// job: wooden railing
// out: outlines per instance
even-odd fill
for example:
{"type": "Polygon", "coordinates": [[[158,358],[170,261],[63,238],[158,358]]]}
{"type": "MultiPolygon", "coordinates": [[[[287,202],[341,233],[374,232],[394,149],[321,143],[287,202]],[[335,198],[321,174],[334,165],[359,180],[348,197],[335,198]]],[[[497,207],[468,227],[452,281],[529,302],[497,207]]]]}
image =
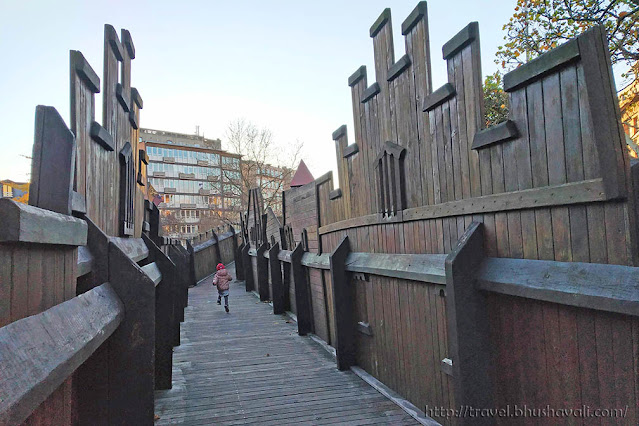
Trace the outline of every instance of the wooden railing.
{"type": "MultiPolygon", "coordinates": [[[[135,51],[129,32],[122,29],[122,42],[112,26],[105,25],[104,127],[93,120],[94,94],[100,91],[100,80],[80,52],[71,51],[72,105],[71,132],[54,107],[37,106],[29,205],[0,198],[0,378],[0,424],[40,423],[75,424],[154,424],[154,390],[172,387],[172,348],[180,343],[180,326],[188,300],[188,287],[195,284],[194,255],[177,242],[159,235],[160,220],[158,207],[144,198],[146,153],[137,149],[138,114],[143,104],[138,92],[130,86],[130,67],[135,51]]],[[[223,253],[230,262],[235,254],[230,239],[225,237],[223,253]]]]}

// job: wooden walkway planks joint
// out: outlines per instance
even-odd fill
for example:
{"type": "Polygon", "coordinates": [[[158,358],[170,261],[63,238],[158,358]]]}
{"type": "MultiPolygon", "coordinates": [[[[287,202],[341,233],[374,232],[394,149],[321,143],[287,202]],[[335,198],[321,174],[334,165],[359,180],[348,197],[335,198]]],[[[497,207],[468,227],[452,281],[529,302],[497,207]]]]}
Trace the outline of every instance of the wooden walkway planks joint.
{"type": "MultiPolygon", "coordinates": [[[[155,411],[160,418],[155,424],[224,425],[259,424],[264,425],[299,424],[417,424],[413,418],[350,371],[340,372],[335,366],[334,359],[323,349],[309,338],[297,336],[296,324],[285,316],[273,315],[271,307],[245,292],[243,282],[232,281],[229,298],[230,314],[216,304],[217,292],[212,283],[211,276],[189,290],[189,302],[181,328],[181,346],[174,348],[173,389],[156,392],[155,411]]],[[[232,264],[229,271],[235,277],[235,270],[232,264]]]]}

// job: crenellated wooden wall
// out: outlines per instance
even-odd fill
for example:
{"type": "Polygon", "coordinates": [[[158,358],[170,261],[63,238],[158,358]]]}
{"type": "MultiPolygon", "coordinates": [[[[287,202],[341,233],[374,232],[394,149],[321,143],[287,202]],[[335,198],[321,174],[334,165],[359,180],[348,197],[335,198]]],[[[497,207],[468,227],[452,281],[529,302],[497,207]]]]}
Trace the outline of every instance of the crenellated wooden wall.
{"type": "MultiPolygon", "coordinates": [[[[348,274],[348,284],[354,290],[352,313],[359,331],[355,333],[355,363],[418,406],[454,408],[471,400],[466,358],[468,348],[462,336],[484,336],[476,348],[482,354],[488,398],[495,407],[517,404],[532,407],[580,408],[584,404],[594,408],[627,408],[627,420],[638,418],[639,326],[638,317],[588,304],[576,305],[554,296],[538,297],[516,291],[475,291],[475,278],[463,278],[475,296],[464,299],[452,269],[444,271],[444,260],[465,262],[468,239],[481,235],[481,257],[530,260],[530,270],[548,260],[563,268],[580,268],[588,262],[616,274],[610,265],[639,266],[635,198],[604,29],[596,27],[504,76],[504,88],[510,98],[509,120],[485,129],[479,27],[475,21],[462,28],[441,50],[448,72],[448,84],[433,89],[426,1],[420,3],[401,25],[407,48],[398,60],[394,57],[390,8],[383,11],[370,30],[375,60],[374,81],[370,81],[365,66],[350,75],[355,141],[348,141],[346,125],[333,132],[339,172],[334,181],[331,172],[306,186],[285,192],[284,230],[290,226],[294,240],[308,251],[302,260],[310,294],[312,331],[332,345],[339,345],[340,312],[335,312],[337,288],[326,259],[347,241],[351,253],[371,259],[396,259],[400,269],[415,261],[438,266],[437,279],[406,279],[389,264],[377,267],[378,273],[348,274]],[[482,332],[467,332],[463,309],[480,311],[482,332]]],[[[606,283],[590,282],[584,275],[586,285],[610,285],[611,291],[628,292],[635,301],[636,287],[619,279],[606,283]]],[[[556,291],[570,291],[571,282],[556,282],[556,291]]],[[[297,293],[289,278],[291,303],[297,293]]],[[[455,419],[437,419],[447,424],[455,419]]]]}

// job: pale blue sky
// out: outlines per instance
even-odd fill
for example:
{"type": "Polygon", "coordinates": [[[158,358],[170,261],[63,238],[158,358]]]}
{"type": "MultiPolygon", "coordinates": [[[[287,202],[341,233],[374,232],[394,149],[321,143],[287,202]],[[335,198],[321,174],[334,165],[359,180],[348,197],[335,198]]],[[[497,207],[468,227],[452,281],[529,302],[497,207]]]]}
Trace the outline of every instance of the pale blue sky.
{"type": "MultiPolygon", "coordinates": [[[[305,142],[303,157],[316,177],[334,168],[335,158],[331,132],[342,124],[347,124],[352,142],[351,100],[346,78],[362,64],[367,66],[369,83],[374,81],[373,48],[368,29],[386,6],[392,10],[396,60],[404,54],[404,39],[401,35],[401,23],[418,3],[414,0],[325,1],[319,2],[291,1],[67,1],[45,2],[0,0],[0,49],[4,58],[0,73],[0,178],[27,180],[30,163],[19,155],[31,155],[35,106],[41,104],[55,106],[68,124],[69,114],[69,49],[80,50],[101,77],[102,71],[103,24],[130,29],[136,48],[136,58],[133,62],[132,81],[144,100],[140,126],[189,133],[193,133],[197,124],[206,137],[221,138],[224,147],[224,133],[229,121],[241,117],[269,127],[283,149],[297,138],[305,142]]],[[[477,1],[465,0],[429,1],[430,31],[434,88],[446,83],[445,63],[441,58],[441,46],[469,22],[480,21],[483,74],[495,72],[494,54],[503,37],[502,27],[512,13],[516,0],[477,1]]],[[[102,104],[98,94],[95,102],[102,104]]]]}

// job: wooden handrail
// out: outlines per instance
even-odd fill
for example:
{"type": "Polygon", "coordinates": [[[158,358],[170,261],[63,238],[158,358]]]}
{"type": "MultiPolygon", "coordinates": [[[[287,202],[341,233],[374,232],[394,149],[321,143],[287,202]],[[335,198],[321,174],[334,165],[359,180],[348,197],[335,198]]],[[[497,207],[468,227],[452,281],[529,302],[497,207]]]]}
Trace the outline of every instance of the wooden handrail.
{"type": "Polygon", "coordinates": [[[108,282],[81,295],[53,307],[44,312],[14,322],[0,329],[0,424],[20,424],[81,365],[90,357],[93,353],[118,327],[124,316],[124,306],[108,282]]]}

